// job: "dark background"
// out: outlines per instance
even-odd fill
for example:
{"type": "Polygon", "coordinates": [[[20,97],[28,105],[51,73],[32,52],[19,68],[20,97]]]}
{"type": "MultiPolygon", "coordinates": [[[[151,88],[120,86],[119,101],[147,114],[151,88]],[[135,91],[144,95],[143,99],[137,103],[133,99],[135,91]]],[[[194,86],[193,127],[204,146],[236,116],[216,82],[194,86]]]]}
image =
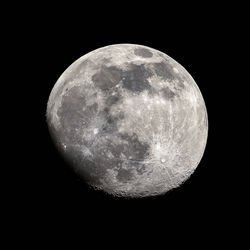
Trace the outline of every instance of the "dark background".
{"type": "Polygon", "coordinates": [[[236,178],[232,168],[235,163],[228,149],[232,147],[232,133],[230,132],[228,119],[236,107],[228,100],[234,90],[227,76],[233,68],[226,67],[233,55],[233,32],[235,24],[233,15],[237,9],[232,12],[233,6],[197,6],[189,8],[183,5],[174,7],[157,3],[146,4],[120,3],[101,6],[98,2],[92,5],[72,6],[65,5],[54,8],[50,6],[34,6],[31,11],[27,10],[14,23],[15,29],[8,30],[18,42],[11,49],[20,54],[20,64],[26,69],[22,71],[22,109],[17,115],[20,121],[22,144],[19,149],[20,157],[16,160],[21,168],[20,172],[25,175],[18,189],[16,203],[19,208],[18,213],[24,223],[28,223],[31,231],[42,230],[50,232],[52,238],[60,231],[67,232],[75,229],[83,235],[84,241],[95,234],[92,244],[97,243],[101,234],[107,238],[99,243],[104,244],[109,238],[121,239],[121,246],[135,239],[145,243],[153,239],[155,243],[167,240],[175,241],[178,246],[182,241],[194,244],[189,240],[196,237],[204,238],[203,244],[209,244],[218,240],[222,242],[230,236],[232,225],[239,220],[235,212],[240,205],[239,196],[231,178],[236,178]],[[89,189],[69,168],[57,153],[49,136],[45,116],[48,97],[56,81],[67,67],[81,56],[97,48],[115,43],[131,43],[145,45],[164,52],[185,67],[195,80],[201,91],[207,107],[209,127],[207,146],[200,164],[192,176],[180,187],[162,196],[142,199],[127,199],[117,198],[89,189]],[[61,7],[65,8],[62,12],[61,7]]]}

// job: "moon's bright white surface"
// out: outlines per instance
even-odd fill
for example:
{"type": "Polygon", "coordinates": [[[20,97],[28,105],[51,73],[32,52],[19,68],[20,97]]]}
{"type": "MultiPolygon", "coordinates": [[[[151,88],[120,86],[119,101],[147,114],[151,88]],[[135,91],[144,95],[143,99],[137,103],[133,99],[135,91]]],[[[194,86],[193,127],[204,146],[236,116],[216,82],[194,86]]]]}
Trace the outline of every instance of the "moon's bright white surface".
{"type": "Polygon", "coordinates": [[[206,145],[208,129],[207,113],[203,98],[194,80],[182,66],[166,54],[151,48],[139,45],[127,44],[118,44],[101,48],[93,51],[80,58],[67,68],[58,80],[51,92],[47,107],[47,123],[53,139],[59,150],[76,172],[91,186],[113,195],[131,197],[142,197],[162,194],[178,186],[190,177],[200,162],[206,145]]]}

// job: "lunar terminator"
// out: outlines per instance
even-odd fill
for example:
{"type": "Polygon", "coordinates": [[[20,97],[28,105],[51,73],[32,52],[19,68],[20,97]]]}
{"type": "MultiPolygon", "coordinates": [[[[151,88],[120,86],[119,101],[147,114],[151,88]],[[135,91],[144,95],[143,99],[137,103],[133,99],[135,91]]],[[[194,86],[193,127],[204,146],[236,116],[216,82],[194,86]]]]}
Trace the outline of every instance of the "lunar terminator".
{"type": "Polygon", "coordinates": [[[169,56],[157,50],[145,46],[129,44],[118,44],[104,47],[93,51],[80,58],[67,68],[57,81],[51,92],[47,106],[47,121],[49,130],[55,144],[62,155],[78,175],[91,186],[116,196],[133,197],[143,197],[163,194],[179,185],[189,178],[199,164],[205,149],[207,139],[208,125],[206,107],[200,91],[194,80],[182,66],[169,56]]]}

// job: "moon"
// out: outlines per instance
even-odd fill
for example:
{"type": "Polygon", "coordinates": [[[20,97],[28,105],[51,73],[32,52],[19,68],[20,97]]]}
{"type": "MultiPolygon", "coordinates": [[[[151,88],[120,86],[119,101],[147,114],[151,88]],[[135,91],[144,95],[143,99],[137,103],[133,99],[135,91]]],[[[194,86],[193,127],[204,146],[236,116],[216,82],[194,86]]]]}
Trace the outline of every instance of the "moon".
{"type": "Polygon", "coordinates": [[[116,44],[97,49],[81,57],[66,69],[54,86],[49,97],[46,114],[49,131],[57,148],[72,168],[89,186],[115,196],[138,198],[143,197],[161,195],[179,186],[187,180],[197,167],[203,155],[207,141],[208,127],[207,112],[203,97],[193,78],[182,66],[169,56],[155,49],[141,45],[127,44],[116,44]]]}

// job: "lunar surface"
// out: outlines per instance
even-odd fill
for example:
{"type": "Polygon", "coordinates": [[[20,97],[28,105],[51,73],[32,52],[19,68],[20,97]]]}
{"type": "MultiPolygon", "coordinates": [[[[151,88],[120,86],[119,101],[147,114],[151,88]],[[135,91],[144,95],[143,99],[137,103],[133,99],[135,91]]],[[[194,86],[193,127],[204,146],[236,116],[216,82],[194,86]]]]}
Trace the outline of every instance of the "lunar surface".
{"type": "Polygon", "coordinates": [[[74,170],[90,186],[116,196],[131,197],[142,197],[159,195],[177,187],[190,177],[200,162],[206,145],[208,129],[207,113],[204,101],[199,89],[190,74],[178,63],[167,55],[157,50],[145,46],[129,44],[118,44],[101,48],[84,55],[67,68],[58,80],[51,92],[47,106],[47,122],[50,133],[58,149],[74,170]]]}

